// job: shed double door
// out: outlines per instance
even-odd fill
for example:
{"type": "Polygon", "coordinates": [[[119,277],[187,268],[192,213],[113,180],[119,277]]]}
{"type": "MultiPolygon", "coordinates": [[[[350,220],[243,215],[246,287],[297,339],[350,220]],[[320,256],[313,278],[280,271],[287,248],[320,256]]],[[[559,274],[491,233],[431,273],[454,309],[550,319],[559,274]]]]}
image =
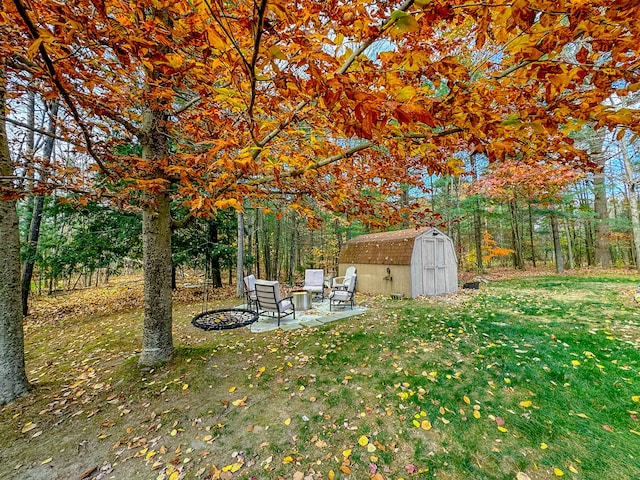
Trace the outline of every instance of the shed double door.
{"type": "Polygon", "coordinates": [[[446,264],[447,260],[446,249],[446,239],[441,236],[426,236],[422,238],[421,246],[422,260],[422,267],[423,295],[438,295],[448,292],[446,264]]]}

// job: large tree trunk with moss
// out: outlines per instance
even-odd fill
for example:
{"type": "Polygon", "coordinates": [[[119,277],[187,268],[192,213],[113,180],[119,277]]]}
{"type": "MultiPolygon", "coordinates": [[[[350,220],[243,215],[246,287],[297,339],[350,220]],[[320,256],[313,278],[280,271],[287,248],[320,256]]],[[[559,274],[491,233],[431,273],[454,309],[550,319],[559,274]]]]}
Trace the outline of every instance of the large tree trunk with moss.
{"type": "MultiPolygon", "coordinates": [[[[5,197],[12,186],[10,180],[0,180],[0,405],[8,403],[25,394],[29,389],[24,360],[24,338],[21,302],[20,244],[16,201],[5,197]]],[[[0,73],[0,177],[9,178],[13,173],[10,159],[4,118],[5,112],[5,82],[4,69],[0,73]]]]}
{"type": "MultiPolygon", "coordinates": [[[[166,187],[155,194],[149,194],[148,201],[143,214],[143,259],[144,281],[144,320],[142,352],[140,358],[140,366],[150,367],[171,359],[173,352],[172,327],[172,296],[171,281],[172,259],[171,250],[172,222],[170,211],[169,181],[166,181],[166,187]]],[[[164,126],[166,119],[161,106],[155,109],[148,108],[143,115],[142,156],[144,160],[157,161],[167,157],[168,153],[167,134],[164,126]]],[[[162,178],[164,172],[157,172],[158,177],[162,178]]]]}
{"type": "Polygon", "coordinates": [[[146,209],[143,213],[143,258],[144,280],[144,318],[143,343],[140,364],[144,366],[153,366],[170,359],[173,354],[172,327],[171,252],[171,219],[169,209],[169,197],[167,193],[156,195],[156,209],[146,209]]]}

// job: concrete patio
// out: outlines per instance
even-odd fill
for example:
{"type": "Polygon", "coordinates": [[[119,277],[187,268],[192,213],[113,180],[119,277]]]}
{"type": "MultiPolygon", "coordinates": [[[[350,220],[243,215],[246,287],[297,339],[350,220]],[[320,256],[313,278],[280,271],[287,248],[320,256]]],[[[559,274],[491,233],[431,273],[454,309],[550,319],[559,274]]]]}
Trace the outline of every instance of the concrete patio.
{"type": "MultiPolygon", "coordinates": [[[[297,329],[305,327],[319,327],[326,324],[354,316],[364,313],[368,308],[354,305],[353,309],[347,307],[334,307],[333,311],[329,311],[329,302],[326,298],[324,301],[314,301],[310,309],[302,311],[296,311],[296,319],[289,315],[281,320],[278,328],[278,319],[266,314],[261,315],[257,321],[249,326],[251,333],[259,333],[271,331],[280,328],[285,331],[297,329]]],[[[246,308],[245,304],[237,308],[246,308]]]]}

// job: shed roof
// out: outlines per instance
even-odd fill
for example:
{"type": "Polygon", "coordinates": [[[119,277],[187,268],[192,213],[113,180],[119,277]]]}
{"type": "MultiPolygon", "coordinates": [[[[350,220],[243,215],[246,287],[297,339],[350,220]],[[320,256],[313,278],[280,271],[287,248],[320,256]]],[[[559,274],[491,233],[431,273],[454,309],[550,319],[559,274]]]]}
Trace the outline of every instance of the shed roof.
{"type": "Polygon", "coordinates": [[[339,257],[339,263],[362,264],[407,265],[411,263],[412,254],[416,237],[432,229],[428,227],[402,230],[370,234],[362,235],[354,238],[345,243],[339,257]]]}

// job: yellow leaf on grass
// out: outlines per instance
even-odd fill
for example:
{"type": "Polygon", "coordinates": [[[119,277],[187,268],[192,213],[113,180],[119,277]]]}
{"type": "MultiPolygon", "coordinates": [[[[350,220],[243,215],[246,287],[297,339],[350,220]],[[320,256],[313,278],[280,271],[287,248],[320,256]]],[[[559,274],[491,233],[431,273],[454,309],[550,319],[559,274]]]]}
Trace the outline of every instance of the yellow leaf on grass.
{"type": "Polygon", "coordinates": [[[169,480],[178,480],[180,473],[178,471],[174,471],[169,477],[169,480]]]}
{"type": "Polygon", "coordinates": [[[542,442],[540,445],[540,448],[543,449],[543,450],[548,448],[548,445],[546,443],[542,442]]]}
{"type": "Polygon", "coordinates": [[[504,433],[508,431],[506,428],[502,426],[499,426],[497,427],[499,431],[504,433]]]}
{"type": "Polygon", "coordinates": [[[473,416],[477,419],[481,418],[481,415],[479,410],[474,410],[473,412],[473,416]]]}
{"type": "Polygon", "coordinates": [[[342,453],[345,458],[347,458],[351,455],[352,451],[351,449],[347,449],[342,452],[342,453]]]}
{"type": "Polygon", "coordinates": [[[332,470],[331,469],[328,473],[328,476],[329,480],[334,480],[335,476],[335,472],[332,470]]]}
{"type": "Polygon", "coordinates": [[[423,430],[429,430],[432,428],[432,424],[427,420],[423,420],[425,421],[422,421],[421,425],[420,425],[423,430]]]}
{"type": "Polygon", "coordinates": [[[632,396],[632,401],[636,402],[640,402],[640,395],[634,395],[636,396],[632,396]]]}
{"type": "Polygon", "coordinates": [[[233,387],[229,388],[229,392],[232,393],[236,390],[236,387],[235,386],[231,386],[233,387]]]}
{"type": "Polygon", "coordinates": [[[420,427],[420,422],[418,422],[418,421],[414,419],[412,422],[415,427],[418,428],[420,427]]]}
{"type": "Polygon", "coordinates": [[[467,398],[466,394],[463,398],[463,400],[466,404],[470,404],[470,400],[468,396],[467,398]]]}
{"type": "Polygon", "coordinates": [[[170,433],[171,436],[176,436],[178,432],[177,431],[176,429],[173,429],[170,433]]]}
{"type": "Polygon", "coordinates": [[[27,422],[24,426],[21,431],[21,433],[25,433],[33,429],[38,425],[36,424],[31,422],[27,422]]]}
{"type": "Polygon", "coordinates": [[[571,466],[570,464],[569,469],[572,473],[579,473],[577,469],[572,465],[571,466]]]}
{"type": "Polygon", "coordinates": [[[374,444],[370,443],[367,445],[367,449],[368,453],[372,453],[376,450],[376,446],[374,444]]]}
{"type": "Polygon", "coordinates": [[[589,418],[586,414],[582,413],[579,413],[575,415],[578,416],[578,417],[587,419],[589,418]]]}
{"type": "Polygon", "coordinates": [[[533,403],[529,400],[525,400],[527,401],[521,401],[519,404],[521,407],[526,408],[530,407],[532,404],[533,403]]]}
{"type": "Polygon", "coordinates": [[[341,465],[340,470],[344,473],[348,475],[352,474],[351,473],[351,469],[346,465],[341,465]]]}
{"type": "Polygon", "coordinates": [[[293,462],[293,458],[291,456],[287,456],[283,458],[283,463],[288,464],[286,463],[291,463],[293,462]]]}
{"type": "Polygon", "coordinates": [[[577,366],[579,366],[581,364],[580,361],[576,360],[573,360],[571,361],[572,365],[577,366]]]}
{"type": "Polygon", "coordinates": [[[291,422],[291,418],[287,418],[284,422],[284,424],[288,426],[291,422]]]}
{"type": "Polygon", "coordinates": [[[186,384],[183,384],[182,390],[186,390],[187,389],[189,385],[185,383],[186,384]]]}
{"type": "Polygon", "coordinates": [[[556,467],[555,469],[554,467],[554,472],[556,476],[564,476],[564,472],[560,469],[556,467]]]}
{"type": "Polygon", "coordinates": [[[41,465],[43,465],[51,462],[52,461],[52,457],[50,457],[46,459],[41,462],[41,465]]]}
{"type": "Polygon", "coordinates": [[[368,445],[369,441],[369,440],[366,436],[362,435],[358,440],[359,445],[364,446],[368,445]]]}

